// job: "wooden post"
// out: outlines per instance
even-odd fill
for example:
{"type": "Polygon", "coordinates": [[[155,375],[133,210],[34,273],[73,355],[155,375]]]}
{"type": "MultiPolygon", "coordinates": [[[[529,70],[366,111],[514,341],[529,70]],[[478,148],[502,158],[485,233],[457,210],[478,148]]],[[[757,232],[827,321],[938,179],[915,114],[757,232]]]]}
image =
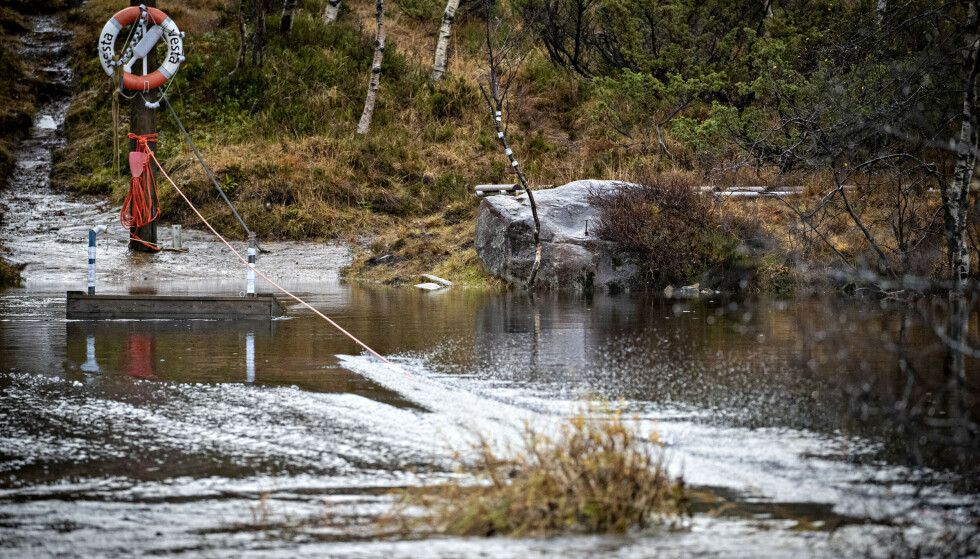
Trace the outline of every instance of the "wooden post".
{"type": "MultiPolygon", "coordinates": [[[[158,100],[158,91],[155,89],[141,95],[137,94],[130,102],[130,129],[132,133],[139,135],[153,134],[157,133],[156,116],[156,109],[146,107],[145,101],[153,102],[158,100]]],[[[158,244],[157,229],[157,222],[153,221],[147,225],[139,228],[133,228],[130,232],[143,240],[154,245],[158,244]]],[[[157,211],[156,197],[152,194],[152,187],[153,163],[150,167],[151,177],[144,177],[147,190],[147,196],[152,202],[151,214],[157,211]]],[[[130,250],[149,252],[156,252],[141,243],[130,240],[129,246],[130,250]]],[[[151,71],[157,67],[157,59],[155,50],[151,50],[146,60],[147,66],[151,71]]],[[[131,6],[138,6],[142,4],[148,7],[156,7],[156,0],[131,0],[131,6]]],[[[143,72],[142,63],[138,63],[133,66],[133,73],[143,72]]],[[[137,140],[130,140],[130,151],[137,151],[137,140]]],[[[147,144],[155,154],[156,143],[151,142],[147,144]]]]}

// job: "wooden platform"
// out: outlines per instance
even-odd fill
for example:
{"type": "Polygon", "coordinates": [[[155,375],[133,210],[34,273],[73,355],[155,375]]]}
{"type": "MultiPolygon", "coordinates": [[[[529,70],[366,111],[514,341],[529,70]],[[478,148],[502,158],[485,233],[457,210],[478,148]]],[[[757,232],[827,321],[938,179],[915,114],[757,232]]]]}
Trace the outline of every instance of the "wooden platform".
{"type": "Polygon", "coordinates": [[[137,319],[216,319],[220,320],[235,319],[269,319],[284,315],[284,309],[274,295],[264,294],[253,297],[223,296],[219,297],[205,296],[113,295],[89,295],[80,291],[68,291],[66,318],[72,320],[137,319]]]}

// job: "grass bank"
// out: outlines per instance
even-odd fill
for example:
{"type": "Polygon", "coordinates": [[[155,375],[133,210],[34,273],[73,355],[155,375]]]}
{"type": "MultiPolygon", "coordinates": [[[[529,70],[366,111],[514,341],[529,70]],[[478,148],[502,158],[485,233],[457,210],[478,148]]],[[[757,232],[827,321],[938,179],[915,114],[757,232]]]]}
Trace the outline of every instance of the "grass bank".
{"type": "MultiPolygon", "coordinates": [[[[23,46],[19,36],[27,31],[26,23],[21,13],[14,9],[11,2],[1,2],[0,7],[0,187],[6,187],[8,178],[12,173],[15,164],[13,150],[17,141],[30,126],[34,111],[34,92],[37,86],[36,80],[31,78],[19,52],[23,46]]],[[[19,284],[21,280],[19,270],[4,258],[4,247],[0,239],[0,287],[19,284]]],[[[1,222],[4,214],[0,214],[1,222]]]]}
{"type": "MultiPolygon", "coordinates": [[[[473,216],[472,184],[510,181],[510,170],[495,141],[489,117],[479,93],[482,29],[480,18],[461,9],[447,78],[437,83],[428,78],[439,20],[410,1],[388,3],[389,41],[384,60],[380,96],[369,135],[355,135],[373,55],[370,5],[346,7],[338,21],[325,25],[320,18],[324,2],[301,0],[291,35],[278,34],[279,14],[271,11],[266,20],[267,43],[262,68],[235,68],[239,43],[236,1],[187,2],[174,0],[158,3],[186,32],[187,59],[168,95],[226,192],[249,224],[263,239],[378,239],[363,251],[347,275],[396,283],[413,281],[417,271],[439,272],[455,282],[476,285],[493,283],[476,262],[471,250],[472,228],[453,216],[473,216]],[[392,263],[373,264],[393,245],[392,263]],[[440,246],[437,254],[413,241],[420,239],[440,246]],[[423,264],[412,257],[424,253],[423,264]]],[[[589,114],[589,83],[552,66],[542,52],[534,54],[522,72],[520,102],[513,107],[511,141],[530,177],[539,184],[560,184],[583,177],[626,179],[663,164],[658,155],[616,145],[589,114]]],[[[67,146],[56,158],[54,183],[81,192],[105,194],[121,204],[129,182],[111,170],[111,86],[92,52],[98,31],[120,2],[93,0],[68,13],[77,33],[73,63],[77,80],[66,124],[67,146]]],[[[167,114],[160,111],[160,160],[221,232],[240,237],[241,232],[167,114]]],[[[195,220],[168,186],[159,185],[164,219],[191,224],[195,220]]]]}
{"type": "Polygon", "coordinates": [[[19,52],[23,47],[20,36],[27,31],[27,25],[21,13],[14,9],[11,2],[2,2],[0,6],[0,184],[5,184],[14,167],[13,149],[18,138],[22,136],[30,126],[34,112],[35,94],[39,83],[28,73],[28,69],[19,52]]]}
{"type": "MultiPolygon", "coordinates": [[[[159,4],[186,32],[187,58],[168,95],[227,194],[247,222],[263,239],[344,240],[359,248],[345,277],[396,284],[415,282],[419,273],[432,272],[463,285],[495,285],[473,254],[474,184],[513,181],[508,161],[500,151],[478,86],[482,77],[484,28],[479,10],[461,8],[454,28],[447,77],[435,83],[428,78],[439,24],[440,3],[400,0],[386,3],[388,36],[378,102],[369,134],[354,133],[363,106],[373,53],[373,3],[345,4],[338,21],[323,23],[324,0],[300,0],[291,35],[280,34],[278,9],[266,16],[264,64],[237,68],[239,42],[237,2],[230,0],[160,0],[159,4]]],[[[712,220],[724,226],[752,216],[761,234],[726,249],[741,251],[733,273],[749,275],[753,289],[789,291],[811,281],[798,272],[875,259],[871,245],[839,205],[821,206],[832,177],[744,166],[730,172],[709,173],[711,166],[725,160],[708,156],[730,148],[691,133],[690,124],[709,120],[709,105],[694,101],[678,115],[675,126],[618,130],[612,117],[633,115],[610,107],[629,107],[659,119],[671,116],[617,97],[609,79],[589,79],[553,65],[543,47],[532,49],[515,82],[509,113],[509,141],[533,184],[562,184],[584,178],[636,181],[666,173],[685,174],[693,185],[802,185],[806,191],[789,205],[776,200],[717,200],[709,209],[712,220]]],[[[97,35],[106,19],[121,7],[118,1],[92,0],[68,13],[77,33],[73,63],[77,81],[66,124],[67,146],[56,157],[54,183],[77,191],[104,194],[121,204],[129,182],[112,171],[111,86],[93,53],[97,35]]],[[[220,232],[241,239],[244,234],[196,161],[166,111],[160,111],[158,156],[170,173],[220,232]]],[[[893,237],[889,201],[867,199],[861,216],[878,237],[893,237]]],[[[167,184],[160,184],[163,219],[190,225],[196,220],[167,184]]],[[[928,273],[942,253],[928,237],[917,273],[928,273]]]]}

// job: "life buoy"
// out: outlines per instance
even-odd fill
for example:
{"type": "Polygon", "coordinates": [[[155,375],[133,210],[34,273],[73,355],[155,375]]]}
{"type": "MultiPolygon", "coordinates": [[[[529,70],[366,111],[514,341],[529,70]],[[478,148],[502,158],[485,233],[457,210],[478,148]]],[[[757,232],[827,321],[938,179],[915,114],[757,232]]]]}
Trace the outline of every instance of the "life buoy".
{"type": "Polygon", "coordinates": [[[124,66],[122,85],[126,89],[145,92],[161,86],[174,76],[184,60],[182,36],[174,21],[163,12],[155,8],[142,6],[133,6],[119,11],[106,23],[101,33],[99,43],[100,62],[104,70],[109,76],[114,78],[116,67],[124,66]],[[168,51],[164,61],[157,70],[143,76],[135,75],[130,71],[134,63],[145,58],[161,38],[165,41],[168,51]],[[121,53],[121,57],[117,59],[115,48],[116,39],[123,28],[138,21],[139,25],[132,34],[130,42],[121,53]],[[156,24],[147,30],[147,24],[156,24]]]}

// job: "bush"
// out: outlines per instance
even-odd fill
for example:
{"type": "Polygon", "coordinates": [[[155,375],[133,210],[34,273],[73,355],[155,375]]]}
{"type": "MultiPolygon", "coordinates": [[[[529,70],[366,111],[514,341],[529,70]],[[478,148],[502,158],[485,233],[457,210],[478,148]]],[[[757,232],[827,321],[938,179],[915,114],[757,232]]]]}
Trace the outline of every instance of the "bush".
{"type": "Polygon", "coordinates": [[[484,484],[473,487],[446,485],[433,492],[405,491],[393,513],[383,520],[399,522],[402,529],[428,528],[441,533],[470,536],[507,535],[517,537],[552,535],[563,532],[594,533],[623,533],[632,528],[642,528],[678,517],[686,512],[683,482],[670,479],[664,464],[662,446],[655,434],[648,439],[639,435],[635,424],[625,421],[620,410],[612,414],[592,418],[581,415],[569,419],[561,426],[561,433],[553,440],[526,427],[523,450],[511,458],[499,458],[483,439],[477,447],[478,460],[474,473],[484,484]],[[418,506],[425,511],[421,516],[410,516],[403,513],[418,506]]]}
{"type": "Polygon", "coordinates": [[[0,288],[11,286],[19,286],[22,280],[20,272],[22,268],[14,265],[9,262],[0,255],[0,288]]]}
{"type": "Polygon", "coordinates": [[[635,187],[626,187],[609,194],[593,194],[591,202],[601,208],[601,220],[595,231],[599,238],[613,242],[628,252],[634,254],[646,278],[654,287],[698,281],[704,273],[713,269],[730,267],[737,259],[738,240],[724,232],[707,199],[699,194],[693,181],[681,175],[655,175],[635,187]]]}

